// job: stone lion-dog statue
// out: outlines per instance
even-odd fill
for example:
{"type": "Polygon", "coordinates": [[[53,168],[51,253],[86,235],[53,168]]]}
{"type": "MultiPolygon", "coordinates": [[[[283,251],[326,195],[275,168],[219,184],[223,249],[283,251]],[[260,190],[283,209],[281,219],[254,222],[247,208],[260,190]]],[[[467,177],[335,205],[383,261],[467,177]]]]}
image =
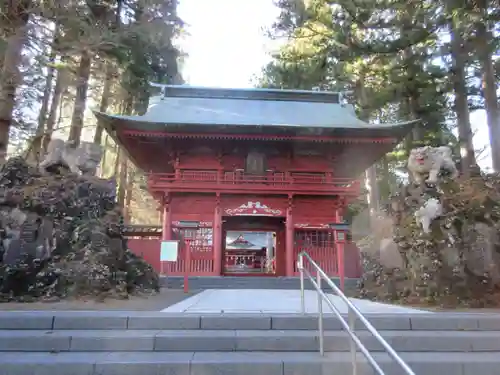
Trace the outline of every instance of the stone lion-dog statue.
{"type": "Polygon", "coordinates": [[[433,220],[441,216],[443,212],[443,208],[441,204],[438,199],[434,198],[430,198],[425,204],[416,211],[414,215],[416,219],[416,222],[420,224],[424,233],[430,233],[430,226],[433,220]]]}
{"type": "Polygon", "coordinates": [[[95,175],[95,174],[103,156],[103,150],[101,145],[90,142],[82,142],[77,146],[71,141],[66,141],[59,139],[51,139],[51,140],[47,148],[47,153],[44,159],[39,165],[40,172],[47,173],[47,168],[54,165],[61,164],[68,167],[71,172],[76,174],[95,175]]]}
{"type": "Polygon", "coordinates": [[[446,146],[434,147],[426,146],[423,147],[412,149],[409,156],[407,167],[413,178],[415,183],[419,185],[424,182],[431,184],[436,184],[441,170],[445,170],[449,172],[452,179],[458,178],[459,173],[452,158],[452,152],[450,147],[446,146]]]}

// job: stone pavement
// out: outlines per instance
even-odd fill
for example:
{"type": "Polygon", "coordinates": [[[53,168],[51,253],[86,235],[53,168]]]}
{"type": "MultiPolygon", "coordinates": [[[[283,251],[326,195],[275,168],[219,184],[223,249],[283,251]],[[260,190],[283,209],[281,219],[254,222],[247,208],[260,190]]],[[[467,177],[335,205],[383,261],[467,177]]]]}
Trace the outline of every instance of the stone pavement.
{"type": "MultiPolygon", "coordinates": [[[[300,290],[273,290],[251,289],[235,289],[229,290],[209,289],[162,310],[163,312],[182,313],[265,313],[300,313],[300,290]]],[[[350,298],[354,305],[364,314],[406,314],[433,313],[428,311],[352,298],[350,298]]],[[[317,292],[305,290],[305,297],[306,313],[318,313],[317,292]]],[[[329,298],[341,313],[347,313],[347,305],[337,296],[328,293],[329,298]]],[[[323,301],[323,312],[332,313],[331,309],[323,301]]]]}
{"type": "Polygon", "coordinates": [[[28,303],[18,302],[0,303],[0,315],[2,311],[69,311],[159,311],[177,303],[194,295],[200,291],[192,290],[186,294],[181,290],[177,290],[162,288],[160,293],[138,295],[132,296],[125,300],[121,300],[110,298],[100,301],[90,298],[70,299],[55,301],[32,302],[28,303]]]}

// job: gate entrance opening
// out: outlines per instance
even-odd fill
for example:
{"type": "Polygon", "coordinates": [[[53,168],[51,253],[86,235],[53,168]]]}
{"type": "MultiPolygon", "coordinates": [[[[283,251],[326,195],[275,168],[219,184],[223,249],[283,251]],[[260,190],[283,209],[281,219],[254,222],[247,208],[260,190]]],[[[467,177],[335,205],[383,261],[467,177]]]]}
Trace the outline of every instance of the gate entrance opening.
{"type": "Polygon", "coordinates": [[[283,274],[282,267],[284,259],[284,242],[283,238],[284,232],[284,227],[283,218],[273,217],[263,217],[242,216],[238,217],[224,217],[223,224],[223,262],[222,267],[224,275],[263,275],[270,276],[283,274]]]}
{"type": "Polygon", "coordinates": [[[264,274],[271,275],[275,274],[276,232],[247,231],[227,231],[225,241],[225,251],[224,274],[264,274]]]}

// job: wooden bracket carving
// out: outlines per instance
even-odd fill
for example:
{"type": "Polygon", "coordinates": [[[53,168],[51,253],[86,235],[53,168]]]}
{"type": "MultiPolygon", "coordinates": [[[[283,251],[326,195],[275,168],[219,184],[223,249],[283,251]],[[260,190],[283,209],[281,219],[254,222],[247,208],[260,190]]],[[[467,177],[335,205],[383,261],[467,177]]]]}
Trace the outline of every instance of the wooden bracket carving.
{"type": "Polygon", "coordinates": [[[219,220],[220,222],[221,206],[221,201],[220,192],[216,192],[215,205],[215,214],[218,215],[219,215],[219,220]]]}
{"type": "Polygon", "coordinates": [[[346,197],[342,197],[338,200],[340,200],[341,206],[339,206],[343,209],[346,208],[348,203],[347,204],[347,199],[346,197]]]}
{"type": "Polygon", "coordinates": [[[347,201],[345,197],[336,197],[338,198],[334,201],[333,205],[335,209],[342,209],[346,207],[347,205],[347,201]]]}
{"type": "Polygon", "coordinates": [[[222,149],[218,149],[217,151],[216,158],[217,156],[217,161],[220,163],[222,163],[222,158],[223,160],[224,153],[222,149]]]}
{"type": "Polygon", "coordinates": [[[167,192],[166,194],[165,192],[162,200],[163,205],[165,206],[169,206],[171,202],[171,197],[170,193],[167,192]]]}
{"type": "Polygon", "coordinates": [[[287,203],[287,209],[289,210],[290,214],[293,208],[293,194],[289,194],[288,196],[287,203]]]}

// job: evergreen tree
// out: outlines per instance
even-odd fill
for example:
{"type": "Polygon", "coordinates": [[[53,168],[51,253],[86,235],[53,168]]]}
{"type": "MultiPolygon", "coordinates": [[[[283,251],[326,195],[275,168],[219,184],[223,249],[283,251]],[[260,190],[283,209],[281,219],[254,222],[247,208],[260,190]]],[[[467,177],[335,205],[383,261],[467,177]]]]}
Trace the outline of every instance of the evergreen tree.
{"type": "Polygon", "coordinates": [[[384,198],[390,192],[388,187],[397,180],[395,173],[400,171],[410,149],[421,144],[452,146],[462,158],[461,167],[465,176],[476,164],[469,114],[475,107],[472,98],[477,91],[468,79],[476,55],[482,61],[478,61],[484,96],[490,98],[488,111],[492,149],[495,149],[496,93],[497,82],[492,76],[494,63],[491,56],[495,42],[492,32],[494,21],[493,1],[463,3],[450,0],[437,2],[419,1],[380,0],[368,2],[355,2],[344,0],[313,0],[301,2],[299,7],[296,0],[282,0],[277,3],[282,13],[269,34],[276,36],[288,36],[288,41],[273,57],[272,61],[263,70],[257,84],[266,87],[305,89],[319,88],[323,89],[352,91],[359,116],[368,122],[420,120],[402,146],[382,160],[368,176],[375,191],[382,185],[384,198]],[[455,138],[455,128],[459,132],[455,138]]]}
{"type": "Polygon", "coordinates": [[[83,139],[90,140],[103,145],[105,152],[102,171],[119,177],[120,194],[127,196],[122,199],[123,206],[131,201],[131,195],[144,195],[138,184],[139,176],[124,154],[119,152],[110,139],[103,140],[103,127],[97,124],[90,110],[94,106],[103,111],[130,113],[143,113],[148,101],[150,81],[174,83],[182,82],[177,63],[182,54],[173,46],[173,39],[182,31],[183,23],[177,15],[177,0],[134,0],[126,2],[122,0],[92,0],[72,2],[0,1],[0,155],[4,156],[6,147],[13,153],[23,152],[26,157],[34,162],[38,161],[54,132],[78,143],[83,139]]]}

